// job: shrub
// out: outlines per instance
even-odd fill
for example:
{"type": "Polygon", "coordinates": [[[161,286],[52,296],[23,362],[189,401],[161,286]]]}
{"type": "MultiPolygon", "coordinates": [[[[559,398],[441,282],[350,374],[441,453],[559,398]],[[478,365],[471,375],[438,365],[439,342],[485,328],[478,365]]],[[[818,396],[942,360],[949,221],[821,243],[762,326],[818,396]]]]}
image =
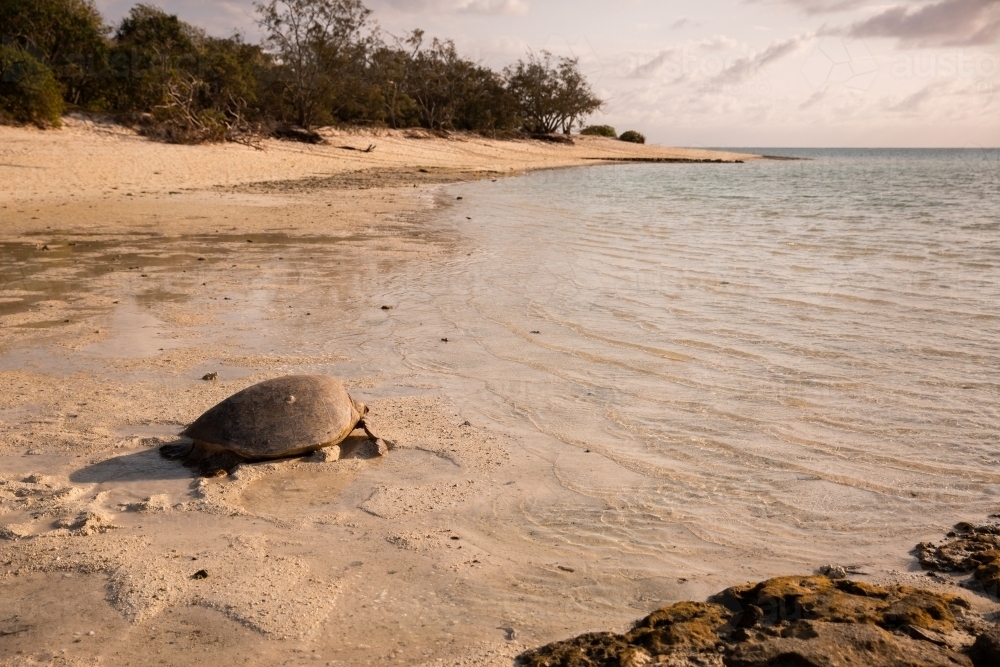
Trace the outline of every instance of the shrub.
{"type": "Polygon", "coordinates": [[[633,143],[644,144],[646,140],[645,136],[638,132],[633,130],[630,130],[623,133],[619,138],[619,140],[633,143]]]}
{"type": "Polygon", "coordinates": [[[70,103],[83,106],[100,105],[102,80],[94,74],[105,66],[108,45],[105,39],[107,29],[92,0],[0,0],[0,43],[19,47],[30,54],[50,70],[60,85],[65,98],[70,103]]]}
{"type": "Polygon", "coordinates": [[[598,136],[607,137],[615,139],[618,138],[617,132],[612,126],[606,125],[591,125],[582,129],[580,133],[582,135],[598,136]]]}
{"type": "Polygon", "coordinates": [[[28,53],[16,46],[8,45],[0,45],[0,115],[21,123],[31,122],[41,127],[48,125],[59,126],[64,105],[60,89],[51,71],[28,53]]]}

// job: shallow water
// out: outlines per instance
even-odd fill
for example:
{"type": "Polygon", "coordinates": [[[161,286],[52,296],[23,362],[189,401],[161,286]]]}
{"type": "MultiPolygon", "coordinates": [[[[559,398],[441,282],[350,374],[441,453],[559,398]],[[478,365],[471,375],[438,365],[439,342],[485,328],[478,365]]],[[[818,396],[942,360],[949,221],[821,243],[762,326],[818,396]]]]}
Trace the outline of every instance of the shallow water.
{"type": "MultiPolygon", "coordinates": [[[[955,521],[996,512],[1000,478],[1000,182],[995,155],[972,151],[798,151],[807,161],[714,165],[634,165],[542,172],[496,183],[484,181],[451,188],[449,197],[463,196],[444,216],[468,241],[447,266],[401,275],[386,288],[399,302],[439,316],[447,344],[427,345],[428,333],[416,321],[397,325],[389,336],[404,365],[420,374],[473,381],[452,387],[481,386],[511,412],[484,411],[524,434],[525,445],[550,463],[561,488],[543,502],[522,504],[523,519],[594,554],[642,553],[654,564],[679,548],[688,568],[753,554],[764,561],[809,563],[826,560],[876,562],[955,521]]],[[[471,393],[466,406],[492,403],[471,393]]]]}
{"type": "MultiPolygon", "coordinates": [[[[439,207],[421,222],[349,237],[245,237],[232,233],[184,238],[148,237],[69,246],[69,239],[39,238],[51,251],[24,244],[0,245],[8,294],[0,314],[38,316],[25,324],[72,331],[79,311],[104,337],[53,356],[30,339],[4,353],[0,368],[32,368],[59,375],[104,369],[117,357],[173,357],[185,348],[220,354],[172,374],[159,365],[111,372],[181,390],[214,369],[230,382],[256,371],[252,360],[226,366],[220,348],[237,356],[277,359],[267,370],[328,373],[346,378],[362,401],[401,395],[444,396],[477,428],[509,434],[517,444],[508,464],[486,474],[494,485],[456,510],[455,523],[504,561],[504,577],[482,580],[474,591],[484,617],[500,602],[546,616],[628,618],[668,599],[697,598],[744,579],[806,571],[829,561],[878,569],[915,567],[907,552],[919,540],[936,539],[957,520],[981,520],[997,510],[1000,487],[1000,180],[994,155],[969,151],[809,151],[809,160],[723,164],[620,165],[533,173],[523,177],[450,186],[439,192],[439,207]],[[575,608],[552,607],[552,591],[565,591],[575,608]],[[178,325],[177,314],[210,315],[202,324],[178,325]],[[587,575],[567,584],[562,562],[587,575]],[[528,602],[507,576],[538,593],[528,602]]],[[[273,478],[247,490],[245,504],[293,520],[364,504],[373,481],[417,486],[460,474],[417,457],[392,459],[352,487],[312,478],[273,478]]],[[[98,465],[87,474],[114,477],[115,470],[98,465]]],[[[386,520],[407,530],[417,519],[386,520]]]]}

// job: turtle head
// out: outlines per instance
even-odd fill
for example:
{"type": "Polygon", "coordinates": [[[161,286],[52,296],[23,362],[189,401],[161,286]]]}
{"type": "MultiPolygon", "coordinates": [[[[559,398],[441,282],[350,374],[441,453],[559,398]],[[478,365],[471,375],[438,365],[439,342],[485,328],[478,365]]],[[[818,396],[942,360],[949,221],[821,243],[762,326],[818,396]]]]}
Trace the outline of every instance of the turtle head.
{"type": "Polygon", "coordinates": [[[359,420],[363,419],[367,414],[369,412],[369,408],[363,403],[357,400],[352,397],[351,399],[354,408],[358,416],[359,420]]]}

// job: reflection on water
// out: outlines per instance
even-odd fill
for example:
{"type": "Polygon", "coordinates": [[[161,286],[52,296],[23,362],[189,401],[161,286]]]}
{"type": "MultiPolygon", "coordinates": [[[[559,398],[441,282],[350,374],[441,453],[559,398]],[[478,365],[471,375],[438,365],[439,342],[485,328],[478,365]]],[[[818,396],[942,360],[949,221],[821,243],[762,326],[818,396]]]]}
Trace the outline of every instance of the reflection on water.
{"type": "Polygon", "coordinates": [[[680,521],[709,543],[752,548],[773,557],[832,558],[841,549],[898,537],[904,541],[962,517],[996,512],[1000,434],[1000,183],[953,151],[815,152],[811,161],[725,165],[627,166],[539,173],[514,181],[473,184],[460,188],[475,255],[438,275],[427,299],[451,325],[450,337],[467,343],[447,350],[418,344],[418,330],[396,332],[410,367],[478,379],[541,432],[562,443],[602,455],[588,464],[555,465],[566,490],[602,501],[610,509],[589,521],[569,523],[558,505],[539,508],[532,518],[571,539],[587,536],[595,544],[657,545],[664,525],[680,521]]]}

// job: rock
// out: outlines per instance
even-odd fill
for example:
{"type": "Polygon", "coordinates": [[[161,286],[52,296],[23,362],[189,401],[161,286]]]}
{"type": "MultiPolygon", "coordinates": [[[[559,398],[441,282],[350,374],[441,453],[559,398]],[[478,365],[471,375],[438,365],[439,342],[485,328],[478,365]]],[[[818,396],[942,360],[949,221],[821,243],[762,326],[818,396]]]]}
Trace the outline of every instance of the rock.
{"type": "Polygon", "coordinates": [[[759,641],[744,642],[736,645],[725,656],[725,667],[770,667],[776,665],[788,665],[798,667],[833,667],[841,665],[863,665],[867,667],[896,667],[902,665],[913,667],[957,667],[971,664],[965,656],[933,644],[891,634],[874,625],[799,621],[777,637],[766,637],[759,641]]]}
{"type": "Polygon", "coordinates": [[[218,379],[218,372],[211,372],[206,374],[202,378],[202,380],[207,381],[214,381],[218,379]]]}
{"type": "Polygon", "coordinates": [[[191,577],[193,579],[199,580],[208,578],[208,572],[203,569],[194,573],[191,577]]]}
{"type": "Polygon", "coordinates": [[[923,568],[932,571],[959,572],[972,572],[975,579],[985,592],[996,597],[1000,597],[1000,524],[991,524],[976,526],[966,522],[959,522],[949,534],[946,540],[939,545],[928,542],[919,543],[913,550],[923,568]]]}
{"type": "Polygon", "coordinates": [[[717,665],[722,658],[726,667],[747,667],[789,665],[800,667],[832,667],[839,665],[941,667],[972,667],[968,657],[949,647],[943,637],[972,639],[964,623],[969,604],[960,597],[903,586],[880,587],[826,576],[782,577],[728,589],[703,602],[681,602],[653,612],[624,634],[592,633],[529,651],[518,657],[518,664],[533,667],[588,667],[626,664],[717,665]]]}
{"type": "Polygon", "coordinates": [[[842,566],[834,565],[824,565],[819,568],[819,573],[831,579],[844,579],[847,575],[847,569],[842,566]]]}
{"type": "Polygon", "coordinates": [[[969,656],[972,662],[975,667],[994,667],[1000,664],[1000,627],[996,626],[987,630],[979,635],[969,651],[969,656]]]}
{"type": "Polygon", "coordinates": [[[319,463],[333,462],[339,460],[341,455],[341,448],[337,445],[324,448],[314,451],[310,456],[308,460],[319,463]]]}

